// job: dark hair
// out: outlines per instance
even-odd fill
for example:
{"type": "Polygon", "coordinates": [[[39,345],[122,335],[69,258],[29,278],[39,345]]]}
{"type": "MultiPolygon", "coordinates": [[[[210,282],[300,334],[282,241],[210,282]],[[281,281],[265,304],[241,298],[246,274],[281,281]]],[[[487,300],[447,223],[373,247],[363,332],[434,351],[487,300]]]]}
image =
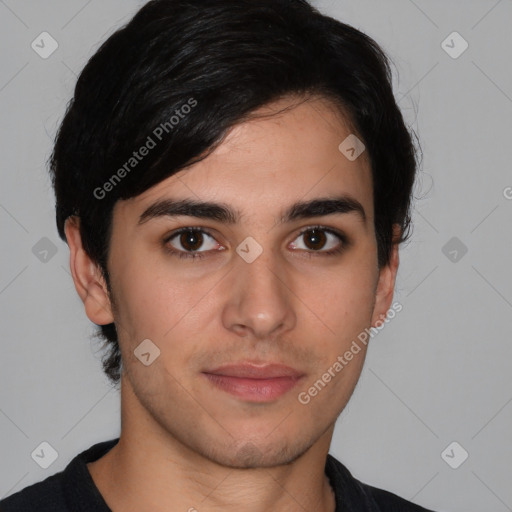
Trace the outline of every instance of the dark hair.
{"type": "MultiPolygon", "coordinates": [[[[132,198],[186,167],[206,157],[220,142],[230,127],[248,118],[254,110],[280,98],[289,96],[325,98],[347,116],[366,148],[372,170],[376,235],[380,268],[388,263],[393,242],[404,242],[410,235],[410,203],[417,165],[415,147],[393,95],[389,62],[385,54],[373,39],[352,27],[320,13],[305,0],[152,0],[142,7],[128,24],[111,35],[91,58],[79,76],[74,94],[58,132],[49,165],[56,196],[56,218],[59,235],[65,241],[64,223],[69,216],[78,215],[83,246],[90,258],[98,264],[111,291],[107,264],[113,207],[117,200],[132,198]],[[149,137],[156,144],[143,159],[135,159],[132,152],[149,143],[149,137]],[[393,223],[402,228],[399,240],[393,238],[393,223]]],[[[114,323],[101,326],[98,334],[111,349],[103,360],[103,370],[113,383],[119,383],[122,362],[114,323]]]]}

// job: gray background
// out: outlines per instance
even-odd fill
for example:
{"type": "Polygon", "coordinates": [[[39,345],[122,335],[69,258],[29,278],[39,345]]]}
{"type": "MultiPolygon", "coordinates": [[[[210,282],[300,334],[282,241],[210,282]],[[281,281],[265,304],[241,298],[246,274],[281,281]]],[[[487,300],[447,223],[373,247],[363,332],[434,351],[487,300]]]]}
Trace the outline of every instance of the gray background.
{"type": "MultiPolygon", "coordinates": [[[[393,58],[395,94],[409,124],[419,133],[424,154],[421,177],[417,184],[413,239],[402,250],[395,298],[404,308],[372,341],[365,369],[350,403],[338,421],[331,451],[360,479],[438,511],[512,511],[512,400],[511,377],[512,345],[512,235],[511,231],[512,209],[512,111],[512,0],[437,1],[417,0],[319,0],[313,3],[322,11],[357,27],[376,39],[393,58]],[[455,30],[470,44],[465,53],[454,59],[447,54],[440,43],[455,30]],[[461,466],[453,470],[440,455],[455,440],[470,454],[461,466]]],[[[56,129],[73,90],[77,73],[106,37],[131,17],[143,1],[54,0],[45,2],[0,0],[0,102],[2,114],[0,125],[1,170],[0,223],[2,258],[0,268],[0,306],[2,343],[0,381],[0,499],[63,469],[76,454],[94,443],[119,436],[120,412],[118,391],[110,387],[100,368],[100,344],[89,339],[94,330],[75,291],[69,271],[69,249],[57,236],[53,209],[54,199],[45,165],[56,129]],[[50,32],[60,46],[48,59],[42,59],[30,46],[42,31],[50,32]],[[30,455],[45,440],[57,450],[59,456],[48,469],[39,468],[30,455]],[[43,260],[38,243],[55,248],[43,260]]],[[[449,453],[455,461],[461,449],[449,453]]]]}

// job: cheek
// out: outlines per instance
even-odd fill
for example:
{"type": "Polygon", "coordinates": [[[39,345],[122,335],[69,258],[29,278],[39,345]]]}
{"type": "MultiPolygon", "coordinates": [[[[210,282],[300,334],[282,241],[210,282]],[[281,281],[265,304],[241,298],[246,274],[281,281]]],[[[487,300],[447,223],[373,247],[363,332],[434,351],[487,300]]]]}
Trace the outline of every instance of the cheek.
{"type": "Polygon", "coordinates": [[[320,331],[313,328],[319,321],[312,318],[306,327],[315,343],[315,352],[319,359],[315,363],[311,378],[303,387],[302,391],[306,393],[306,399],[314,400],[313,409],[319,411],[328,410],[337,414],[343,409],[352,393],[361,373],[367,350],[365,333],[370,325],[375,295],[375,284],[376,274],[371,265],[360,264],[340,269],[335,278],[323,281],[324,291],[320,294],[310,293],[311,298],[316,297],[314,309],[323,323],[322,332],[328,335],[319,335],[320,331]],[[328,384],[322,384],[323,375],[328,380],[328,384]]]}
{"type": "Polygon", "coordinates": [[[358,261],[355,257],[352,264],[341,265],[334,271],[324,275],[321,279],[316,280],[316,285],[308,288],[308,283],[304,282],[304,293],[319,315],[336,333],[351,331],[358,328],[364,328],[370,324],[375,298],[377,275],[376,269],[371,262],[362,260],[358,261]]]}
{"type": "Polygon", "coordinates": [[[375,298],[374,281],[373,276],[363,272],[357,273],[353,273],[342,276],[338,282],[333,283],[330,289],[330,296],[332,299],[328,303],[334,317],[344,324],[348,322],[352,321],[356,324],[364,323],[365,324],[370,322],[373,303],[375,298]]]}
{"type": "Polygon", "coordinates": [[[216,293],[212,288],[219,277],[202,279],[186,278],[177,266],[172,272],[167,265],[163,265],[161,260],[143,263],[133,260],[119,274],[117,293],[119,305],[119,321],[123,328],[122,336],[124,346],[130,347],[131,352],[143,339],[151,339],[161,351],[161,360],[166,362],[166,366],[173,367],[178,366],[197,350],[197,346],[205,334],[204,324],[211,323],[211,316],[215,310],[216,305],[211,302],[216,293]]]}

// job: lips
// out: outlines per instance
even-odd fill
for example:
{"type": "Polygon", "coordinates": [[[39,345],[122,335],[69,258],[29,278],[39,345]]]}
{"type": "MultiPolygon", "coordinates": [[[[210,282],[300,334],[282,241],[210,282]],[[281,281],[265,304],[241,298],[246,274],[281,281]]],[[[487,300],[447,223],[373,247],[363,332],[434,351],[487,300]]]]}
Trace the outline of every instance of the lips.
{"type": "Polygon", "coordinates": [[[303,373],[288,366],[281,364],[271,364],[257,365],[250,363],[241,363],[243,364],[229,365],[222,366],[212,370],[208,370],[204,372],[215,375],[220,375],[231,377],[259,379],[268,379],[280,377],[298,378],[304,375],[303,373]]]}
{"type": "Polygon", "coordinates": [[[273,401],[291,390],[306,374],[286,365],[278,364],[271,364],[257,365],[252,363],[225,365],[202,373],[214,387],[247,402],[255,402],[260,403],[273,401]]]}

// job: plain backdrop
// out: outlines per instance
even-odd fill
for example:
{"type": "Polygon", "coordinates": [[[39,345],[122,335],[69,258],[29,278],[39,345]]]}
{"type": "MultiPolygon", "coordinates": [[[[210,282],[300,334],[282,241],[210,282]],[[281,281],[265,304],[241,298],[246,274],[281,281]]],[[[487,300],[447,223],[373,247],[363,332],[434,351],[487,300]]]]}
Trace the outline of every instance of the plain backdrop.
{"type": "MultiPolygon", "coordinates": [[[[402,248],[395,298],[404,308],[371,342],[365,368],[350,403],[338,420],[331,450],[360,480],[389,490],[436,511],[503,512],[512,510],[512,336],[512,171],[512,51],[512,0],[319,0],[313,3],[322,11],[369,34],[388,52],[393,62],[395,95],[409,125],[418,133],[424,154],[416,194],[412,240],[402,248]],[[468,457],[456,470],[450,466],[459,463],[467,451],[468,457]]],[[[0,216],[1,249],[0,284],[1,345],[0,380],[0,499],[63,469],[75,455],[95,443],[120,435],[119,396],[101,372],[99,343],[91,339],[95,326],[87,319],[69,273],[69,249],[57,236],[54,215],[54,198],[46,167],[53,139],[80,70],[107,36],[127,21],[143,3],[132,0],[51,0],[47,1],[7,0],[0,2],[0,138],[1,160],[0,216]],[[59,44],[57,50],[44,60],[30,45],[45,31],[59,44]],[[59,457],[45,470],[30,456],[45,441],[55,449],[59,457]]]]}

